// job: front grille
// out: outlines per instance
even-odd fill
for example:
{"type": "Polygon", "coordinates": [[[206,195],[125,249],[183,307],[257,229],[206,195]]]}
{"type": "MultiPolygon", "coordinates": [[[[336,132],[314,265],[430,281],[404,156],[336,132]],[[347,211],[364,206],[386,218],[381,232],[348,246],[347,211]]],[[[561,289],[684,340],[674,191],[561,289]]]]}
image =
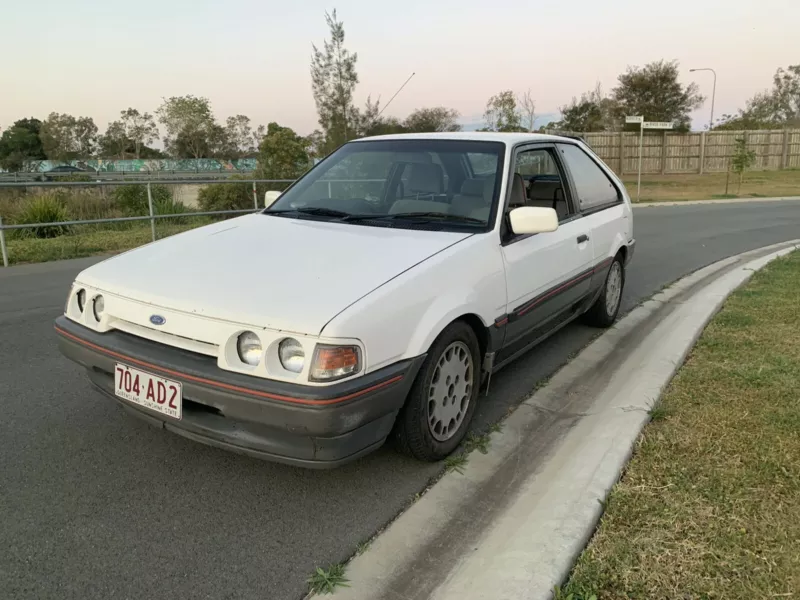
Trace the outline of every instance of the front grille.
{"type": "Polygon", "coordinates": [[[208,342],[161,331],[142,326],[116,317],[110,324],[114,328],[125,333],[167,345],[179,348],[208,356],[217,357],[219,349],[218,345],[208,342]]]}

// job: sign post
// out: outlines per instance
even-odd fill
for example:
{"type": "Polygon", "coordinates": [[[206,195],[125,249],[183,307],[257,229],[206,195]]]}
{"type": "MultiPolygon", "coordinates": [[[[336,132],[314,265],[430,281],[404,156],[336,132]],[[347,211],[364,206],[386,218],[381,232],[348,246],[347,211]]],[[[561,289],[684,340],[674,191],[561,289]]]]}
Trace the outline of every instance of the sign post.
{"type": "Polygon", "coordinates": [[[644,116],[626,116],[626,124],[640,124],[640,135],[638,157],[638,166],[637,189],[637,193],[636,202],[639,202],[640,198],[641,171],[642,163],[643,136],[644,126],[644,116]]]}
{"type": "MultiPolygon", "coordinates": [[[[644,129],[655,129],[668,130],[673,128],[673,122],[645,122],[643,116],[626,116],[626,124],[640,124],[640,136],[638,162],[637,191],[636,202],[640,202],[641,177],[642,165],[643,143],[643,135],[644,129]]],[[[666,159],[666,157],[662,157],[662,161],[666,159]]]]}

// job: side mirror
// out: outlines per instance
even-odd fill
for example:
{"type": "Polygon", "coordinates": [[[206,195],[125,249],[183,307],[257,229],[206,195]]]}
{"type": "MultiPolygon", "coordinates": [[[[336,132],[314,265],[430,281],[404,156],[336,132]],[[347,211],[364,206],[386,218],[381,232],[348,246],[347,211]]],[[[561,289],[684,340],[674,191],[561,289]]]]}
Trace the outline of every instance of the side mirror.
{"type": "Polygon", "coordinates": [[[281,191],[266,191],[265,196],[264,204],[265,208],[268,208],[279,198],[282,193],[281,191]]]}
{"type": "Polygon", "coordinates": [[[513,233],[518,235],[525,234],[531,234],[555,231],[558,227],[558,217],[556,211],[551,208],[527,206],[523,206],[513,209],[509,214],[510,223],[513,233]]]}

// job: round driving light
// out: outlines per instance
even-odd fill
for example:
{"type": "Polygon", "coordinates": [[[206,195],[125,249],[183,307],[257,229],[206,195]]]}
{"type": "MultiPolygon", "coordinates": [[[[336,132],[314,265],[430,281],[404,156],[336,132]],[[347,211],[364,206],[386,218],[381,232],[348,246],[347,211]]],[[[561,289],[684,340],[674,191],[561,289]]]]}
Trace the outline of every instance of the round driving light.
{"type": "Polygon", "coordinates": [[[244,332],[238,337],[237,344],[237,349],[240,360],[249,365],[253,366],[257,366],[261,360],[262,348],[261,341],[255,333],[251,332],[244,332]]]}
{"type": "Polygon", "coordinates": [[[285,338],[279,345],[279,357],[281,365],[290,372],[299,373],[303,370],[305,357],[304,350],[298,341],[292,338],[285,338]]]}
{"type": "Polygon", "coordinates": [[[94,298],[93,305],[93,311],[95,319],[99,322],[100,321],[104,311],[104,299],[102,295],[99,295],[94,298]]]}
{"type": "Polygon", "coordinates": [[[79,310],[82,314],[85,308],[86,300],[86,292],[84,289],[80,289],[77,293],[77,301],[79,310]]]}

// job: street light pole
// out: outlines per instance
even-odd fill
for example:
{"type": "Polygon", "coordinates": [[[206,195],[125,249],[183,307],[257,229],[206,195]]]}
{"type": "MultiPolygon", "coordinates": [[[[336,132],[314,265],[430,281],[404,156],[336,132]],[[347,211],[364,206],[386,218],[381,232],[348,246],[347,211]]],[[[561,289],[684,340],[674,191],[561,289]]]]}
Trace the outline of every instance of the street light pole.
{"type": "Polygon", "coordinates": [[[714,105],[715,101],[716,79],[717,79],[716,72],[711,68],[698,68],[694,69],[690,69],[689,72],[702,71],[708,71],[712,72],[714,78],[713,81],[712,97],[711,108],[711,117],[709,127],[709,132],[713,127],[714,105]]]}

